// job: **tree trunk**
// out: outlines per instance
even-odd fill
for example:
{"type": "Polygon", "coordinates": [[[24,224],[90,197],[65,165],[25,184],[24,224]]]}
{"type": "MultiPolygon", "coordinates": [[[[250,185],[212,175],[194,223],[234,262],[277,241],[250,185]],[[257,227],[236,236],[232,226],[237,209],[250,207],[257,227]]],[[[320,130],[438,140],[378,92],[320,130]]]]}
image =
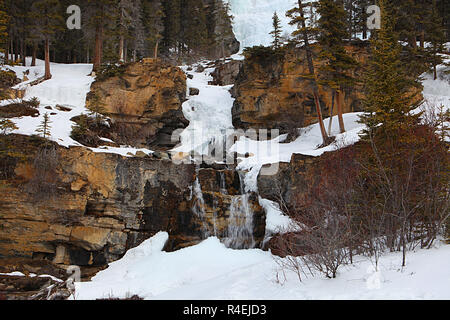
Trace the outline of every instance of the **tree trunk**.
{"type": "Polygon", "coordinates": [[[335,97],[335,93],[333,90],[332,95],[332,103],[330,113],[330,117],[328,129],[328,135],[331,136],[332,129],[333,115],[334,111],[335,97]]]}
{"type": "Polygon", "coordinates": [[[96,27],[95,40],[94,60],[93,63],[93,71],[96,72],[100,69],[101,64],[102,60],[103,34],[103,28],[100,24],[96,27]]]}
{"type": "Polygon", "coordinates": [[[124,36],[122,35],[120,36],[119,45],[119,60],[120,62],[124,62],[124,36]]]}
{"type": "Polygon", "coordinates": [[[433,66],[434,80],[437,80],[437,65],[434,61],[433,66]]]}
{"type": "Polygon", "coordinates": [[[425,39],[425,31],[423,30],[421,30],[420,37],[420,46],[423,50],[424,49],[425,39]]]}
{"type": "Polygon", "coordinates": [[[26,66],[26,47],[24,39],[21,39],[21,52],[22,66],[26,66]]]}
{"type": "MultiPolygon", "coordinates": [[[[306,24],[304,19],[302,19],[301,26],[303,30],[303,35],[304,45],[306,52],[308,66],[309,72],[312,77],[313,87],[313,92],[315,104],[322,136],[323,140],[323,144],[325,145],[329,143],[329,138],[326,132],[325,125],[324,127],[323,119],[320,102],[318,87],[315,77],[315,70],[313,62],[312,54],[308,36],[306,29],[306,24]]],[[[304,16],[302,0],[298,0],[299,9],[301,17],[304,18],[304,16]]]]}
{"type": "Polygon", "coordinates": [[[342,98],[342,95],[340,90],[336,90],[337,109],[339,123],[340,133],[344,133],[346,130],[345,131],[345,126],[343,118],[342,98]]]}
{"type": "Polygon", "coordinates": [[[124,42],[124,62],[127,62],[128,60],[128,44],[126,40],[124,42]]]}
{"type": "Polygon", "coordinates": [[[159,40],[157,40],[155,45],[154,54],[154,59],[157,59],[158,57],[159,44],[159,40]]]}
{"type": "Polygon", "coordinates": [[[119,60],[120,62],[124,62],[124,37],[125,39],[124,34],[124,8],[121,9],[120,18],[120,24],[119,29],[120,33],[119,48],[119,60]]]}
{"type": "Polygon", "coordinates": [[[31,66],[36,66],[36,61],[37,51],[38,47],[36,42],[34,42],[33,45],[33,50],[32,57],[31,66]]]}
{"type": "Polygon", "coordinates": [[[15,50],[14,50],[15,52],[14,61],[17,62],[19,58],[19,42],[17,39],[15,42],[15,50]]]}
{"type": "Polygon", "coordinates": [[[47,39],[45,39],[45,74],[44,79],[47,80],[51,79],[52,77],[52,76],[50,72],[50,55],[49,40],[47,39]]]}
{"type": "Polygon", "coordinates": [[[8,62],[10,59],[10,53],[11,49],[10,40],[8,39],[6,46],[6,56],[5,63],[9,63],[8,62]]]}

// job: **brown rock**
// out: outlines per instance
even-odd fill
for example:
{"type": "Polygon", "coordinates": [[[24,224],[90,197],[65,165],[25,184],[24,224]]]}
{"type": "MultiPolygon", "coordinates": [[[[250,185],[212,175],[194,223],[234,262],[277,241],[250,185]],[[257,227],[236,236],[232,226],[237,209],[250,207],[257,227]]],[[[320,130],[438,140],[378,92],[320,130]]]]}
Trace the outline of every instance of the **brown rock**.
{"type": "Polygon", "coordinates": [[[186,98],[186,76],[182,70],[164,63],[159,60],[147,59],[142,63],[133,63],[127,66],[123,74],[100,81],[96,81],[92,86],[87,98],[87,107],[96,93],[104,105],[108,115],[119,130],[113,140],[119,144],[129,144],[129,137],[123,136],[133,132],[132,142],[135,147],[147,145],[166,148],[175,146],[166,136],[170,137],[173,131],[187,126],[188,122],[184,117],[182,110],[182,104],[186,98]]]}

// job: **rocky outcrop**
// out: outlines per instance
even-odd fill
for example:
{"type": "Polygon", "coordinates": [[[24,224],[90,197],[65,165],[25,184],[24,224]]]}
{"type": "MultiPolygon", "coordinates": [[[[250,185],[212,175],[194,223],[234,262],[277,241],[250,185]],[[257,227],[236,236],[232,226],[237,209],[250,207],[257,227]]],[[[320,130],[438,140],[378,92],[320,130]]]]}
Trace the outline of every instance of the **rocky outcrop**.
{"type": "Polygon", "coordinates": [[[258,189],[261,197],[272,201],[279,202],[281,198],[290,207],[294,207],[296,203],[296,200],[310,190],[311,187],[314,183],[314,179],[309,170],[316,166],[320,158],[298,154],[294,154],[291,159],[290,163],[281,163],[278,172],[274,175],[258,175],[258,189]]]}
{"type": "Polygon", "coordinates": [[[216,65],[214,72],[210,73],[214,80],[211,84],[220,86],[233,85],[235,82],[242,66],[244,61],[238,60],[229,60],[221,61],[216,65]]]}
{"type": "MultiPolygon", "coordinates": [[[[103,105],[107,114],[120,129],[122,135],[133,133],[133,144],[137,147],[155,147],[168,148],[174,145],[171,141],[172,132],[177,129],[186,127],[189,123],[184,117],[182,110],[182,104],[186,98],[186,77],[182,70],[154,59],[146,59],[142,62],[129,64],[114,76],[95,82],[92,86],[87,98],[87,107],[94,103],[103,105]]],[[[114,141],[120,143],[122,141],[114,141]]]]}
{"type": "MultiPolygon", "coordinates": [[[[50,171],[55,175],[50,184],[54,187],[51,192],[40,189],[51,176],[37,174],[33,155],[42,147],[36,138],[12,135],[8,137],[9,154],[1,154],[0,185],[4,196],[0,200],[0,258],[22,257],[33,259],[47,259],[59,264],[73,264],[86,267],[100,266],[119,258],[129,249],[136,246],[159,231],[166,231],[171,235],[165,250],[174,250],[198,243],[207,236],[216,235],[221,238],[227,238],[231,206],[235,197],[241,195],[240,179],[233,170],[225,171],[198,168],[190,164],[176,165],[166,157],[140,157],[128,158],[113,154],[95,153],[85,148],[73,147],[68,149],[57,147],[58,164],[50,171]],[[43,184],[30,195],[27,185],[41,175],[43,184]]],[[[247,199],[252,212],[255,244],[259,244],[263,240],[265,224],[265,212],[259,205],[257,195],[249,195],[247,199]]]]}
{"type": "MultiPolygon", "coordinates": [[[[247,53],[246,58],[237,78],[233,91],[233,96],[235,100],[233,108],[233,124],[236,128],[273,129],[280,129],[282,133],[288,132],[293,128],[300,128],[317,122],[317,114],[312,93],[311,83],[308,79],[309,72],[304,51],[288,47],[277,53],[270,50],[254,49],[254,53],[247,53]]],[[[360,82],[344,91],[343,113],[362,111],[363,90],[360,82]]],[[[368,54],[368,44],[362,42],[346,47],[347,52],[360,64],[351,75],[356,79],[362,79],[364,69],[367,64],[368,54]]],[[[319,91],[323,116],[329,118],[333,105],[333,95],[330,89],[320,86],[319,91]]],[[[317,58],[314,63],[316,71],[320,69],[321,63],[317,58]]],[[[335,102],[332,115],[336,115],[337,109],[335,102]]],[[[417,101],[422,99],[419,89],[417,101]]]]}
{"type": "MultiPolygon", "coordinates": [[[[235,100],[233,111],[233,123],[235,127],[246,129],[250,128],[279,129],[283,132],[288,132],[292,127],[297,128],[309,125],[317,121],[317,115],[310,83],[306,76],[308,72],[304,51],[289,49],[279,54],[265,53],[261,56],[253,56],[247,55],[246,59],[237,78],[233,93],[235,100]]],[[[361,110],[361,87],[356,87],[345,92],[344,112],[353,112],[361,110]]],[[[332,93],[321,86],[319,91],[324,117],[329,117],[332,104],[332,93]]],[[[353,57],[363,66],[366,62],[368,54],[366,46],[353,46],[347,48],[353,57]]],[[[357,78],[361,77],[362,68],[358,68],[353,75],[357,78]]],[[[315,63],[317,71],[320,65],[316,59],[315,63]]],[[[336,106],[333,113],[336,114],[336,106]]]]}

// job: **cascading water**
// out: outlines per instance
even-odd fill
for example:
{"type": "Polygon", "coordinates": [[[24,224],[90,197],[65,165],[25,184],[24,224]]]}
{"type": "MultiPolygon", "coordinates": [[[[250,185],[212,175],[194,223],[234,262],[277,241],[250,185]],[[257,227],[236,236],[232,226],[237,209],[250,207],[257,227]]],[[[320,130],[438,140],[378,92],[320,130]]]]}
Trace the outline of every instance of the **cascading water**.
{"type": "Polygon", "coordinates": [[[227,247],[237,249],[247,249],[255,247],[255,242],[253,234],[254,225],[253,220],[253,212],[249,202],[250,193],[245,193],[244,177],[242,172],[239,172],[241,195],[235,196],[232,200],[228,225],[228,231],[227,236],[224,242],[227,247]]]}
{"type": "Polygon", "coordinates": [[[201,187],[198,177],[199,168],[197,165],[196,170],[196,179],[194,182],[192,189],[192,195],[195,199],[195,202],[192,208],[193,213],[199,218],[202,223],[202,238],[207,239],[210,235],[210,233],[207,226],[206,220],[205,203],[202,190],[201,187]]]}

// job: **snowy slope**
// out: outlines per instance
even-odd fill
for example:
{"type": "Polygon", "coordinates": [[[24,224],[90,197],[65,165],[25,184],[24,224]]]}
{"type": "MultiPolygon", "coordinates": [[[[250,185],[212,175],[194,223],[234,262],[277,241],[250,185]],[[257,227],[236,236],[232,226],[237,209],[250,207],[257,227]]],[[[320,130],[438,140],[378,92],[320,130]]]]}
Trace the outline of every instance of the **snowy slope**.
{"type": "Polygon", "coordinates": [[[122,260],[111,263],[107,269],[98,273],[90,282],[76,283],[75,299],[84,300],[113,297],[123,298],[136,294],[146,299],[203,299],[207,300],[228,299],[373,299],[450,299],[450,245],[441,245],[429,250],[419,250],[407,256],[408,266],[401,269],[401,254],[396,253],[383,256],[380,261],[379,272],[375,272],[370,260],[363,257],[356,257],[354,265],[342,267],[337,279],[326,279],[320,275],[305,277],[302,283],[298,282],[297,275],[287,270],[285,280],[274,256],[258,249],[246,250],[236,250],[228,249],[216,238],[210,238],[195,246],[170,253],[161,251],[168,238],[168,233],[161,232],[134,249],[129,250],[122,260]],[[277,271],[282,282],[277,282],[277,271]]]}

